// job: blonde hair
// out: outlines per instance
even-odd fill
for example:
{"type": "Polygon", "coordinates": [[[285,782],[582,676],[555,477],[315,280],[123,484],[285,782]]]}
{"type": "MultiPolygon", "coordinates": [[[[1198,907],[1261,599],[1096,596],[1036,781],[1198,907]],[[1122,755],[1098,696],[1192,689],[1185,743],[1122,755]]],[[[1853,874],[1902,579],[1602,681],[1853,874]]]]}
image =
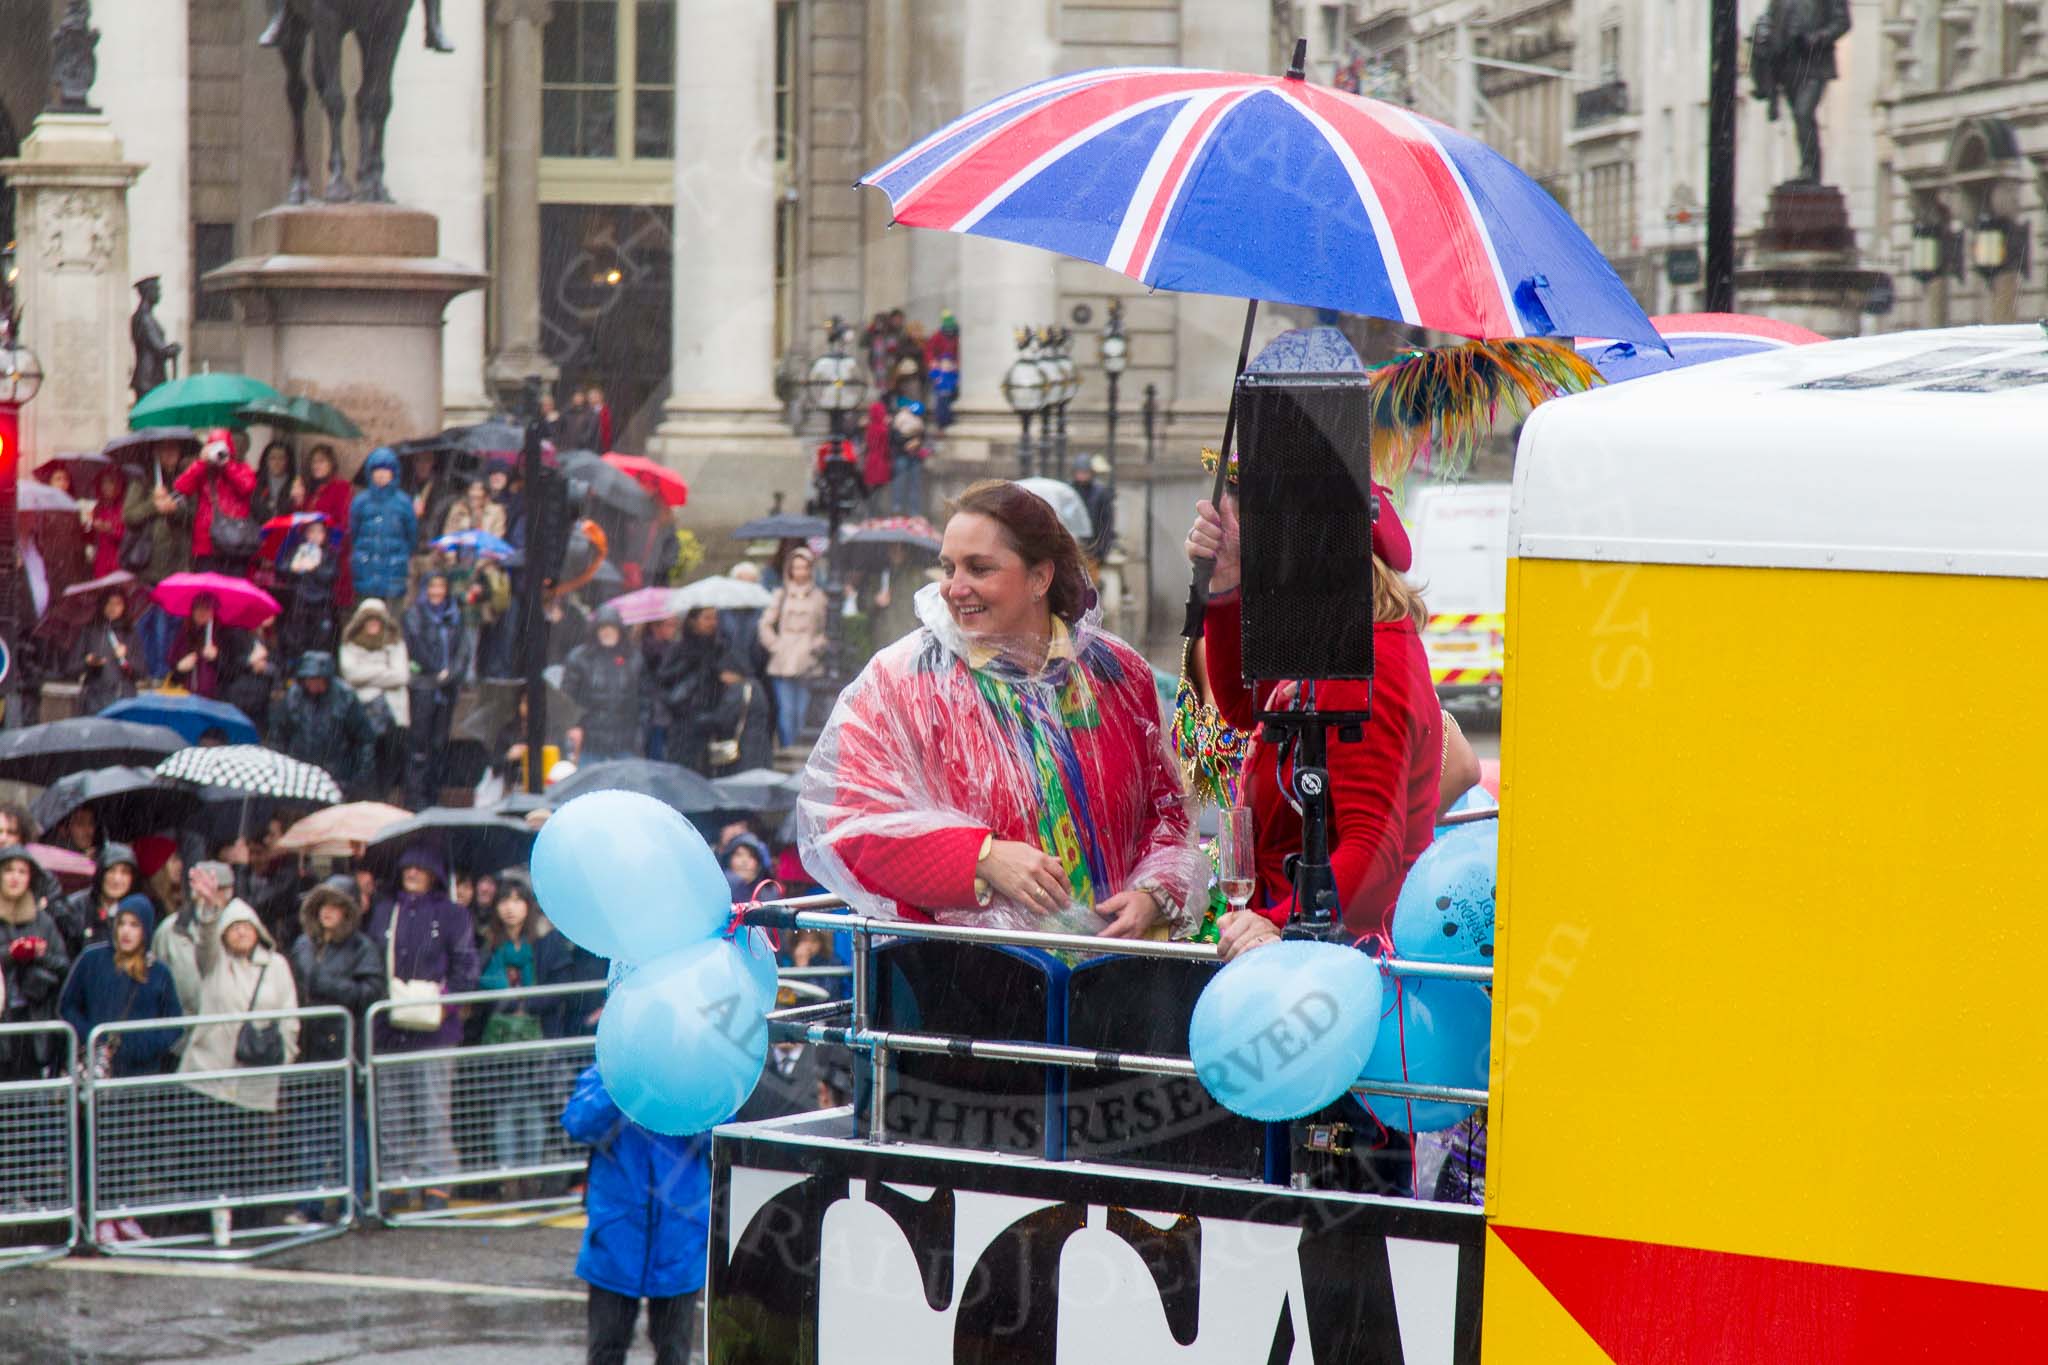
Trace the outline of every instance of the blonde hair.
{"type": "Polygon", "coordinates": [[[1421,592],[1398,572],[1393,570],[1376,553],[1373,557],[1374,573],[1374,619],[1376,624],[1396,623],[1405,619],[1419,628],[1427,620],[1427,610],[1421,592]]]}

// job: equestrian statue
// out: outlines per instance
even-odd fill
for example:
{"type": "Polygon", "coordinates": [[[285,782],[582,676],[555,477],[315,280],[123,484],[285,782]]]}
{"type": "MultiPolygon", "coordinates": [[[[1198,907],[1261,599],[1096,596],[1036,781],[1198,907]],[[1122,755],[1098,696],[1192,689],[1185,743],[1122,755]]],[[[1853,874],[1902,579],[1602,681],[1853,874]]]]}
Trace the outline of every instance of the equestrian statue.
{"type": "MultiPolygon", "coordinates": [[[[308,89],[305,56],[309,39],[312,47],[311,87],[317,91],[328,118],[328,181],[320,197],[326,202],[392,203],[384,178],[384,134],[392,103],[393,71],[413,0],[271,0],[273,15],[258,44],[278,48],[286,69],[286,88],[293,126],[292,175],[285,202],[299,206],[311,198],[305,143],[305,108],[308,89]],[[355,97],[358,128],[358,161],[356,182],[351,186],[345,165],[342,131],[347,99],[341,83],[342,43],[348,34],[354,34],[361,54],[362,76],[355,97]]],[[[437,53],[454,51],[441,25],[442,0],[424,0],[426,46],[437,53]]]]}

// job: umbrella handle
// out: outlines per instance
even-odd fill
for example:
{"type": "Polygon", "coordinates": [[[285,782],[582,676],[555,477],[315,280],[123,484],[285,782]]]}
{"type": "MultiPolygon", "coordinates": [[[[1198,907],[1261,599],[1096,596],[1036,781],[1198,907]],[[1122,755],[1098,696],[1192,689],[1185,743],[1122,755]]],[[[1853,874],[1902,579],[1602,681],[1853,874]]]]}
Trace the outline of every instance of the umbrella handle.
{"type": "MultiPolygon", "coordinates": [[[[1258,300],[1248,301],[1244,327],[1227,409],[1222,439],[1219,449],[1211,502],[1220,507],[1226,486],[1237,416],[1237,381],[1246,371],[1257,316],[1258,300]]],[[[1192,575],[1182,634],[1184,638],[1194,642],[1202,637],[1214,560],[1209,558],[1196,558],[1192,563],[1192,575]]]]}

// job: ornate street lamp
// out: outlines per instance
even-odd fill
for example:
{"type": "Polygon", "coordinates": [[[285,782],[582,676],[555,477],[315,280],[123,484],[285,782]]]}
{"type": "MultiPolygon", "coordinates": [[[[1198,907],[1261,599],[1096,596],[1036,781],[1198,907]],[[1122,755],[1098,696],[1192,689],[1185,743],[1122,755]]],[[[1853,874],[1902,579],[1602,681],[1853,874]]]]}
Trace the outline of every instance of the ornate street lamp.
{"type": "Polygon", "coordinates": [[[848,436],[849,416],[862,407],[868,382],[863,365],[849,353],[846,343],[849,334],[836,316],[828,332],[828,350],[813,362],[805,380],[807,395],[811,405],[827,414],[832,436],[836,439],[848,436]]]}
{"type": "Polygon", "coordinates": [[[1909,272],[1925,287],[1944,274],[1951,274],[1959,280],[1963,278],[1962,264],[1954,235],[1949,233],[1945,224],[1930,218],[1923,218],[1914,226],[1909,247],[1909,272]]]}
{"type": "Polygon", "coordinates": [[[1050,477],[1064,478],[1068,475],[1067,416],[1068,406],[1081,390],[1080,373],[1071,356],[1072,333],[1064,328],[1054,328],[1049,331],[1051,354],[1049,368],[1055,385],[1048,401],[1052,410],[1048,420],[1056,419],[1056,441],[1043,441],[1052,468],[1042,471],[1050,477]]]}
{"type": "Polygon", "coordinates": [[[1968,236],[1969,264],[1989,286],[1999,275],[2016,270],[2025,275],[2028,267],[2027,235],[2023,226],[2008,218],[1995,216],[1987,212],[1980,216],[1968,236]]]}
{"type": "Polygon", "coordinates": [[[1128,342],[1123,332],[1120,300],[1112,300],[1109,305],[1104,331],[1100,343],[1100,361],[1107,380],[1107,453],[1110,466],[1108,485],[1112,496],[1116,490],[1118,461],[1117,450],[1117,432],[1119,409],[1119,380],[1128,363],[1128,342]]]}
{"type": "Polygon", "coordinates": [[[1000,386],[1006,401],[1020,419],[1019,477],[1029,477],[1032,472],[1031,443],[1031,419],[1047,407],[1049,388],[1048,376],[1040,363],[1037,337],[1029,328],[1019,328],[1016,333],[1019,354],[1005,373],[1000,386]]]}

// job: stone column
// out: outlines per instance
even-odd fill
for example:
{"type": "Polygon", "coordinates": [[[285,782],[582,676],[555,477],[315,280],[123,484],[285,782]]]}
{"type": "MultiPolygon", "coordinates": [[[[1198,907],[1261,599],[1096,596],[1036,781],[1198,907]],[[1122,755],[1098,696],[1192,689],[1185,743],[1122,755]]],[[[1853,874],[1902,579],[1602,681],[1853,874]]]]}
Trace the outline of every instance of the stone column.
{"type": "Polygon", "coordinates": [[[135,303],[129,271],[129,221],[126,197],[143,167],[124,159],[122,143],[103,114],[43,114],[38,117],[18,159],[0,161],[0,170],[16,194],[17,300],[23,311],[23,338],[41,359],[46,375],[39,397],[21,410],[23,446],[34,458],[71,450],[93,450],[126,427],[134,354],[128,339],[128,318],[135,303]]]}
{"type": "Polygon", "coordinates": [[[775,491],[792,507],[801,505],[810,470],[801,444],[782,422],[782,407],[773,394],[775,199],[773,84],[776,13],[772,5],[711,0],[680,0],[677,19],[674,307],[671,390],[652,444],[654,452],[692,481],[691,509],[709,525],[732,524],[765,511],[775,491]]]}
{"type": "Polygon", "coordinates": [[[496,254],[493,260],[494,322],[487,378],[491,388],[502,396],[517,389],[528,375],[538,374],[551,383],[559,371],[541,346],[539,215],[539,169],[542,117],[542,35],[551,0],[492,0],[491,21],[502,41],[497,89],[498,117],[497,176],[492,210],[497,229],[496,254]]]}
{"type": "MultiPolygon", "coordinates": [[[[1043,326],[1056,322],[1058,256],[1044,250],[971,235],[958,238],[958,276],[962,288],[955,310],[961,329],[961,392],[956,423],[949,433],[947,455],[960,460],[986,459],[995,452],[1007,457],[1018,431],[1017,420],[1002,395],[1000,381],[1017,354],[1012,331],[1019,326],[1043,326]]],[[[959,104],[945,116],[948,120],[1018,87],[1054,74],[1059,48],[1052,29],[1054,6],[1013,6],[968,4],[961,25],[962,82],[959,104]]]]}
{"type": "MultiPolygon", "coordinates": [[[[141,173],[126,198],[135,276],[159,275],[163,298],[156,315],[168,339],[190,346],[194,258],[191,225],[190,39],[188,5],[150,0],[101,0],[93,6],[94,24],[100,31],[97,78],[89,99],[102,108],[127,157],[140,165],[141,173]]],[[[117,347],[133,363],[124,339],[117,347]]]]}
{"type": "MultiPolygon", "coordinates": [[[[394,75],[393,111],[387,130],[387,184],[397,202],[432,213],[439,223],[439,252],[466,265],[480,265],[485,258],[483,97],[486,35],[482,0],[443,0],[443,24],[456,50],[445,54],[424,49],[421,10],[415,6],[400,48],[394,75]]],[[[481,291],[455,297],[447,306],[442,333],[443,406],[451,422],[478,420],[489,414],[491,403],[485,387],[484,305],[481,291]]]]}

